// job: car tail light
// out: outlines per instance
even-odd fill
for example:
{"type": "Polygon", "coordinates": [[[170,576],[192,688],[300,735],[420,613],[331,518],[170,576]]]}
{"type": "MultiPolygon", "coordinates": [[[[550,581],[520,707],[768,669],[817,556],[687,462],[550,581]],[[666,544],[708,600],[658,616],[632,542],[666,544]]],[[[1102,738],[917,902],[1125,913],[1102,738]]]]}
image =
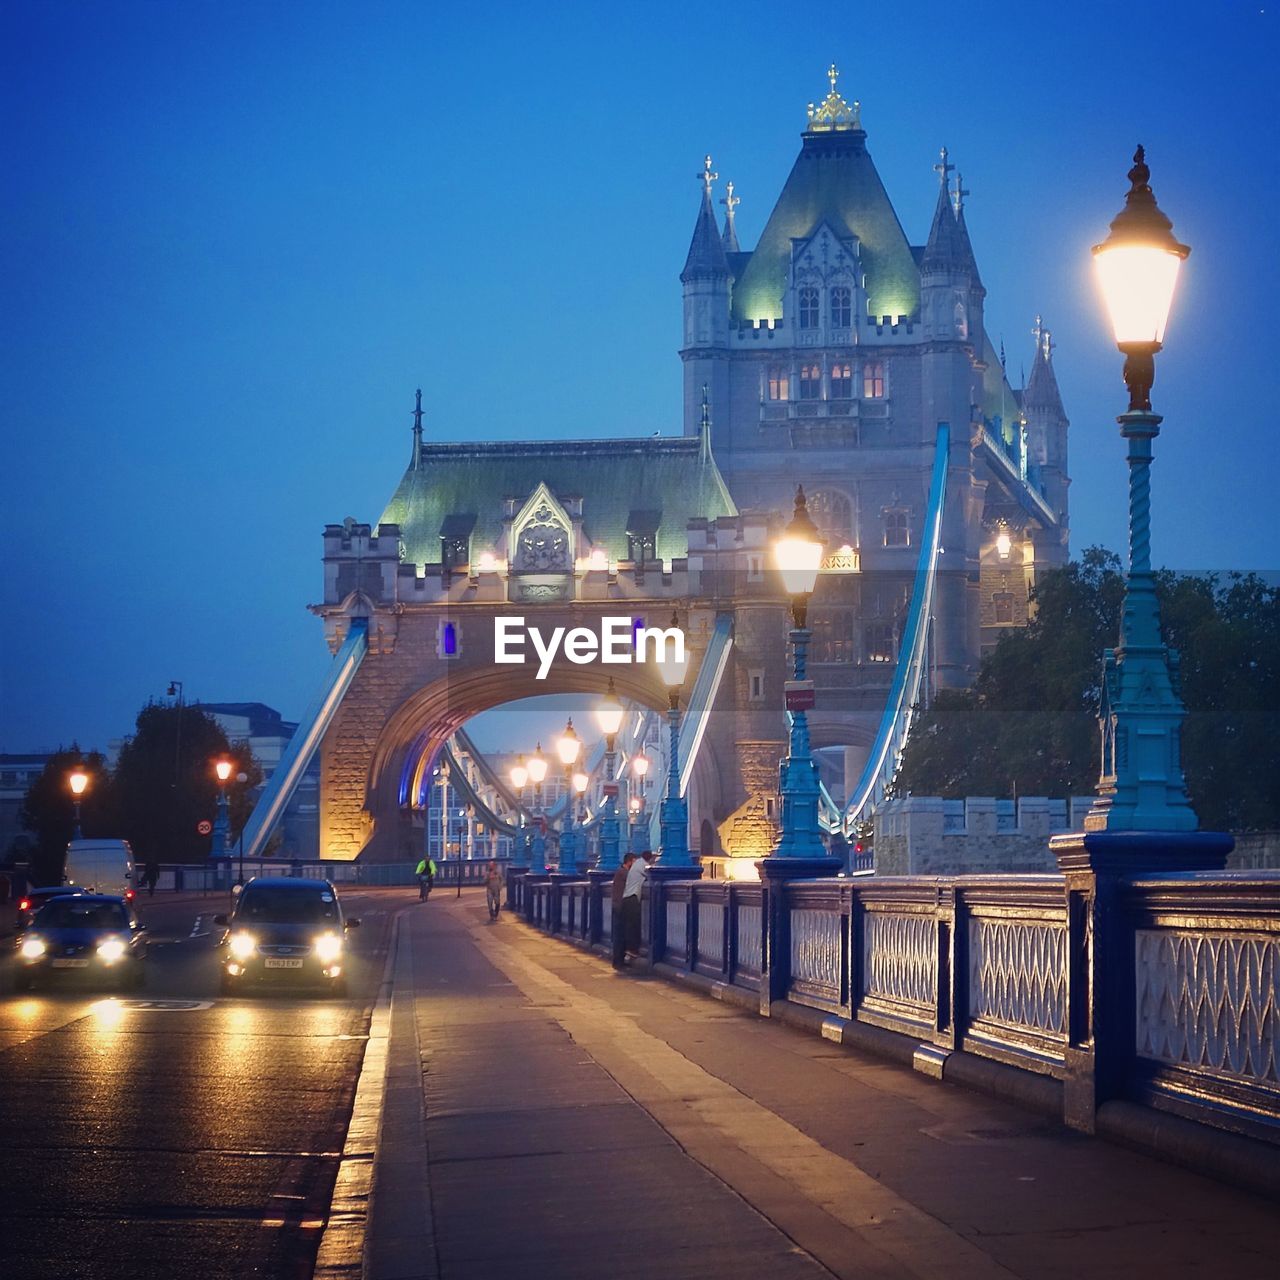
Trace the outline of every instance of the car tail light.
{"type": "Polygon", "coordinates": [[[135,895],[133,889],[127,889],[124,896],[126,901],[132,901],[135,895]]]}
{"type": "Polygon", "coordinates": [[[19,903],[19,910],[24,911],[28,910],[30,906],[30,899],[24,897],[19,903]]]}

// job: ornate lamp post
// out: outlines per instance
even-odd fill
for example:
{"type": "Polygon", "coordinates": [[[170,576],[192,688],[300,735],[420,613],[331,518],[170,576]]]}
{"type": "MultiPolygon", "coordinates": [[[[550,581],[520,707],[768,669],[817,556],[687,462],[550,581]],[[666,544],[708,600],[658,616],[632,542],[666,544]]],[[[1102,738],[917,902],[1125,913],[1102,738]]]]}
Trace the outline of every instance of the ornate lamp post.
{"type": "MultiPolygon", "coordinates": [[[[687,648],[677,660],[671,649],[665,649],[657,665],[668,692],[669,756],[666,794],[659,811],[662,866],[691,866],[688,844],[688,818],[687,807],[680,790],[679,729],[680,720],[679,702],[689,663],[687,648]]],[[[678,627],[678,618],[673,614],[671,626],[678,627]]]]}
{"type": "Polygon", "coordinates": [[[78,840],[82,838],[81,817],[81,803],[82,797],[88,786],[89,776],[82,767],[76,767],[68,777],[68,784],[73,795],[74,816],[73,839],[78,840]]]}
{"type": "Polygon", "coordinates": [[[548,770],[548,760],[542,755],[540,742],[538,742],[534,754],[529,758],[527,766],[529,778],[533,785],[534,832],[532,846],[531,874],[546,874],[545,840],[542,829],[540,809],[541,794],[540,789],[548,770]]]}
{"type": "Polygon", "coordinates": [[[577,870],[576,859],[576,833],[573,829],[575,800],[574,791],[574,766],[581,752],[582,744],[570,718],[556,745],[560,760],[564,768],[566,784],[565,811],[560,843],[559,871],[563,874],[575,874],[577,870]]]}
{"type": "Polygon", "coordinates": [[[229,823],[229,810],[227,794],[227,782],[231,775],[233,767],[232,761],[222,756],[214,762],[214,770],[219,786],[215,821],[212,835],[210,856],[214,858],[227,857],[230,842],[229,823]]]}
{"type": "Polygon", "coordinates": [[[1086,831],[1194,831],[1199,824],[1188,800],[1180,759],[1180,732],[1185,710],[1178,692],[1177,657],[1163,645],[1150,554],[1150,467],[1162,417],[1151,411],[1150,391],[1154,380],[1154,356],[1161,348],[1179,269],[1191,249],[1174,239],[1170,220],[1157,207],[1142,146],[1136,150],[1125,206],[1112,222],[1108,239],[1093,249],[1097,273],[1119,349],[1125,356],[1123,376],[1129,391],[1129,409],[1117,419],[1128,446],[1129,484],[1129,558],[1119,647],[1105,652],[1102,710],[1102,763],[1097,795],[1085,823],[1086,831]]]}
{"type": "Polygon", "coordinates": [[[597,866],[603,870],[615,870],[621,865],[620,832],[617,802],[618,787],[615,779],[616,739],[625,715],[625,708],[617,695],[611,677],[606,695],[597,706],[595,713],[598,726],[605,736],[605,778],[603,790],[603,807],[600,823],[600,856],[597,866]]]}
{"type": "MultiPolygon", "coordinates": [[[[244,856],[243,843],[244,825],[243,821],[238,834],[238,869],[237,886],[244,887],[244,865],[243,860],[244,856]]],[[[236,782],[242,786],[248,782],[248,774],[242,771],[237,773],[236,782]]]]}
{"type": "Polygon", "coordinates": [[[806,707],[812,705],[812,684],[806,680],[806,657],[810,633],[807,627],[807,605],[815,586],[824,548],[819,532],[808,514],[803,488],[798,486],[793,517],[774,547],[775,563],[791,601],[793,628],[790,633],[794,664],[794,679],[787,687],[787,709],[792,713],[787,755],[780,764],[781,835],[772,857],[828,860],[827,851],[821,840],[818,818],[819,784],[816,766],[811,756],[806,707]]]}
{"type": "Polygon", "coordinates": [[[631,815],[630,844],[631,851],[637,853],[644,852],[648,842],[648,827],[644,817],[646,811],[645,800],[646,777],[651,763],[648,756],[642,750],[631,758],[630,765],[636,780],[636,793],[632,795],[630,802],[631,815]]]}
{"type": "Polygon", "coordinates": [[[521,831],[519,847],[516,853],[516,859],[523,859],[528,853],[529,834],[525,824],[524,803],[524,789],[528,782],[529,772],[522,754],[510,770],[509,778],[517,797],[517,820],[521,831]]]}

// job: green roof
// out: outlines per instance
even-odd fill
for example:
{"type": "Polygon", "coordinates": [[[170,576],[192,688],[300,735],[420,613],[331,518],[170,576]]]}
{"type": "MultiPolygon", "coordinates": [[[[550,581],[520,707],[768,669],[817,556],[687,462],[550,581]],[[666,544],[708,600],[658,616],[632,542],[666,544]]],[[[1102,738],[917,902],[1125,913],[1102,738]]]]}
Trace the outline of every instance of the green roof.
{"type": "Polygon", "coordinates": [[[809,239],[824,221],[839,235],[853,234],[859,237],[871,315],[912,315],[919,309],[919,274],[912,251],[865,145],[865,132],[855,129],[802,135],[803,146],[759,241],[735,287],[733,298],[734,319],[740,322],[780,318],[790,264],[793,239],[809,239]]]}
{"type": "Polygon", "coordinates": [[[505,555],[504,522],[508,499],[514,499],[516,513],[542,482],[562,505],[581,497],[583,527],[592,547],[603,547],[613,559],[627,559],[627,533],[649,534],[656,528],[654,555],[666,560],[687,555],[687,524],[690,519],[737,515],[737,509],[710,452],[698,437],[655,437],[644,439],[571,440],[531,443],[423,444],[416,467],[411,464],[380,520],[400,525],[405,561],[422,565],[441,561],[441,534],[470,528],[472,556],[491,550],[499,556],[505,555]]]}

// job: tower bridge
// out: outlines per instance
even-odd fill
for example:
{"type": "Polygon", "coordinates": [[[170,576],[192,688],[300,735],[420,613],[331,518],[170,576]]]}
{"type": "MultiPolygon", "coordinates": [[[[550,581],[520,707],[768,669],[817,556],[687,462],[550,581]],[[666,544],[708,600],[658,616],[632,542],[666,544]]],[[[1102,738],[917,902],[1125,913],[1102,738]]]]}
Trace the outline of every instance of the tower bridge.
{"type": "Polygon", "coordinates": [[[494,663],[493,633],[498,619],[521,615],[529,626],[598,629],[606,616],[664,626],[674,613],[691,640],[693,681],[715,635],[723,634],[714,689],[693,726],[684,782],[696,844],[752,857],[769,852],[779,760],[785,745],[786,601],[769,568],[769,542],[801,484],[828,550],[811,608],[810,672],[817,692],[810,737],[825,759],[825,829],[844,832],[891,780],[915,707],[936,687],[965,686],[1003,630],[1027,623],[1029,592],[1039,572],[1066,562],[1068,529],[1067,422],[1053,368],[1053,340],[1037,316],[1033,364],[1025,388],[1012,388],[984,326],[986,294],[965,220],[966,190],[943,148],[937,199],[922,242],[910,241],[872,162],[860,105],[840,96],[833,67],[828,96],[807,110],[798,158],[752,250],[741,247],[751,194],[732,188],[717,223],[714,163],[704,160],[694,230],[682,272],[684,419],[680,437],[465,443],[430,441],[419,394],[408,466],[378,522],[325,527],[323,597],[314,607],[341,667],[298,740],[321,753],[321,854],[328,858],[405,859],[416,852],[413,818],[424,770],[471,715],[514,700],[547,693],[603,693],[611,676],[623,698],[660,710],[667,695],[651,668],[556,661],[542,680],[531,665],[494,663]]]}

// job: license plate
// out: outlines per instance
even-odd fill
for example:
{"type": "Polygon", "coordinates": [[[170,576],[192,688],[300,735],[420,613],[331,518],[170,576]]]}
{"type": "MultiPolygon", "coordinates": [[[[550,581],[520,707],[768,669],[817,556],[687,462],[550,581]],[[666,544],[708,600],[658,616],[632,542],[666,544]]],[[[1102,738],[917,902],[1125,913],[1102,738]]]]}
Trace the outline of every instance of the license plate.
{"type": "Polygon", "coordinates": [[[264,963],[266,968],[299,969],[303,968],[303,961],[299,959],[273,958],[267,958],[264,963]]]}
{"type": "Polygon", "coordinates": [[[51,963],[53,968],[80,968],[87,967],[89,963],[88,959],[64,958],[54,958],[51,963]]]}

